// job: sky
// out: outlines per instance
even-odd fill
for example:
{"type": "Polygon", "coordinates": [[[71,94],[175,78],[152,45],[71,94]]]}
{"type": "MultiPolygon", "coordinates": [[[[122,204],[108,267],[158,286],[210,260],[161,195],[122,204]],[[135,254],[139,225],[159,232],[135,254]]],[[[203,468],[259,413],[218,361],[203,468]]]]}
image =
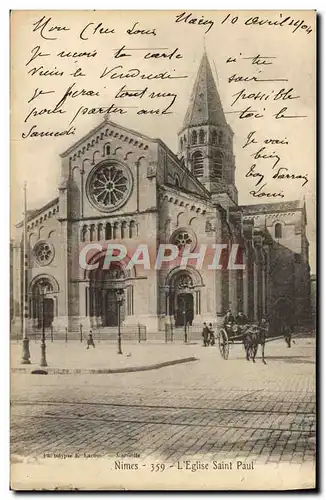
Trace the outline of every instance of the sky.
{"type": "Polygon", "coordinates": [[[315,213],[315,39],[314,17],[312,12],[240,12],[235,16],[222,11],[185,12],[181,10],[159,12],[77,12],[19,12],[12,16],[11,45],[11,223],[21,220],[23,209],[23,184],[27,181],[28,209],[37,208],[57,196],[61,165],[61,153],[102,121],[103,116],[78,113],[73,121],[78,109],[115,105],[128,106],[127,113],[121,116],[111,113],[110,120],[149,136],[161,138],[173,151],[177,152],[177,134],[182,124],[204,48],[209,58],[227,120],[234,132],[234,152],[236,160],[236,183],[239,194],[239,205],[306,198],[308,217],[307,235],[310,243],[310,264],[314,273],[316,228],[315,213]],[[122,66],[117,73],[137,67],[142,74],[166,72],[186,78],[158,80],[143,80],[139,78],[111,79],[110,75],[99,77],[116,66],[122,66]],[[151,91],[177,95],[168,115],[136,115],[140,109],[164,109],[172,97],[149,98],[151,91]],[[282,193],[284,197],[266,198],[252,195],[262,185],[254,186],[259,178],[248,177],[248,172],[255,163],[254,171],[264,174],[265,192],[282,193]],[[34,124],[39,131],[60,131],[75,127],[75,135],[56,137],[25,137],[34,124]],[[146,90],[142,98],[117,98],[117,94],[123,85],[132,90],[146,90]],[[67,97],[61,109],[64,113],[47,113],[42,110],[53,110],[70,86],[76,95],[67,97]],[[302,178],[290,179],[272,179],[280,168],[302,178]],[[240,113],[249,106],[262,118],[240,118],[240,113]],[[61,57],[62,52],[97,54],[93,57],[61,57]],[[172,54],[171,58],[143,58],[148,52],[172,54]],[[45,76],[36,71],[41,65],[43,70],[63,72],[62,76],[45,76]],[[260,147],[265,147],[262,153],[272,158],[254,158],[260,147]],[[299,116],[303,118],[274,118],[285,107],[282,115],[299,116]],[[116,51],[121,47],[128,56],[115,58],[116,51]],[[83,77],[71,76],[78,67],[82,68],[83,77]],[[267,24],[288,18],[282,26],[267,24]],[[246,145],[248,134],[258,142],[246,145]],[[281,144],[263,143],[270,139],[285,142],[281,144]],[[145,30],[143,34],[135,33],[136,29],[145,30]],[[280,81],[255,81],[255,79],[280,81]],[[259,26],[258,21],[267,21],[259,26]]]}

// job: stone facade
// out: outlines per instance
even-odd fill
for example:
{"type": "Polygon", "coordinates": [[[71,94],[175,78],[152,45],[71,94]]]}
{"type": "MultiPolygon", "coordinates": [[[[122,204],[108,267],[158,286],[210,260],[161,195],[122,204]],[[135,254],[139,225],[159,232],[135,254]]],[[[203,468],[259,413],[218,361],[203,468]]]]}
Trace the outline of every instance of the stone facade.
{"type": "MultiPolygon", "coordinates": [[[[242,309],[253,321],[267,315],[271,319],[291,311],[291,323],[298,323],[310,316],[310,286],[305,204],[299,201],[247,206],[238,206],[238,195],[235,183],[235,163],[233,153],[233,133],[226,121],[208,60],[204,54],[184,122],[179,133],[179,150],[176,156],[160,139],[153,139],[106,120],[62,154],[61,177],[58,197],[42,208],[27,214],[27,278],[28,324],[35,328],[40,327],[40,279],[46,289],[44,308],[47,326],[71,330],[82,324],[86,328],[104,328],[117,325],[117,297],[119,289],[124,298],[119,317],[123,325],[144,324],[150,332],[163,331],[166,323],[180,325],[186,321],[196,325],[206,321],[216,322],[229,308],[235,313],[242,309]],[[155,255],[160,243],[189,244],[194,253],[204,244],[211,248],[215,243],[237,244],[245,270],[209,270],[206,264],[199,270],[193,264],[182,270],[178,265],[164,267],[160,270],[138,266],[129,270],[125,264],[108,269],[86,270],[79,265],[80,250],[90,242],[97,242],[104,246],[108,243],[123,243],[130,249],[145,243],[155,255]]],[[[23,222],[17,225],[12,248],[13,283],[12,288],[13,328],[20,328],[23,308],[23,222]]],[[[94,255],[92,262],[103,263],[105,250],[94,255]]]]}

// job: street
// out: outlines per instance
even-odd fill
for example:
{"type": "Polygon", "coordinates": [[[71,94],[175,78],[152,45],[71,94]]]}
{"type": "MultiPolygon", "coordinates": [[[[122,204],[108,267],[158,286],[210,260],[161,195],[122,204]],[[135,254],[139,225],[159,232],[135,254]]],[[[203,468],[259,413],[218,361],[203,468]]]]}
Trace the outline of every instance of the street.
{"type": "Polygon", "coordinates": [[[226,460],[247,457],[260,463],[289,462],[299,464],[315,461],[315,382],[314,339],[298,339],[290,350],[286,348],[284,341],[269,342],[266,347],[267,366],[263,365],[259,356],[255,364],[245,361],[241,345],[232,345],[229,360],[222,360],[216,347],[203,348],[199,345],[184,346],[190,354],[200,357],[198,361],[147,372],[101,375],[12,375],[11,457],[37,457],[59,453],[84,453],[115,457],[134,454],[142,458],[153,457],[173,462],[186,457],[226,460]]]}

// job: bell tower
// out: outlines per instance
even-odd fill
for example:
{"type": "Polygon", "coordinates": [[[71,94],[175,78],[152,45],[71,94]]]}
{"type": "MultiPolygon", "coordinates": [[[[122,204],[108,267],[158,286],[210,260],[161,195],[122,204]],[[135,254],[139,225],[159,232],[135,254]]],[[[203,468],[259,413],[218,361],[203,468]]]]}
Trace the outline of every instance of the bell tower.
{"type": "Polygon", "coordinates": [[[182,128],[178,134],[179,144],[179,157],[183,158],[187,167],[212,194],[225,193],[229,198],[231,204],[237,203],[238,194],[235,184],[235,161],[233,153],[233,131],[226,121],[221,102],[206,52],[204,51],[182,128]]]}

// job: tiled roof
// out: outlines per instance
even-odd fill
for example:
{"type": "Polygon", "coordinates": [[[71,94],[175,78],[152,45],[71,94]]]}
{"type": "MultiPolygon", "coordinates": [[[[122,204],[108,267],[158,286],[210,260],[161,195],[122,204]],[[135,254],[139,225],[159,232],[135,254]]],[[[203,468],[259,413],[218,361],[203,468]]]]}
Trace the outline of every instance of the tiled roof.
{"type": "Polygon", "coordinates": [[[186,115],[183,124],[183,129],[190,126],[209,124],[218,125],[225,125],[227,124],[218,92],[206,52],[205,51],[202,58],[186,115]]]}
{"type": "Polygon", "coordinates": [[[241,206],[242,209],[245,215],[248,214],[263,213],[280,212],[296,210],[304,208],[304,202],[301,200],[296,200],[292,201],[288,201],[272,203],[257,204],[249,205],[245,205],[241,206]]]}

